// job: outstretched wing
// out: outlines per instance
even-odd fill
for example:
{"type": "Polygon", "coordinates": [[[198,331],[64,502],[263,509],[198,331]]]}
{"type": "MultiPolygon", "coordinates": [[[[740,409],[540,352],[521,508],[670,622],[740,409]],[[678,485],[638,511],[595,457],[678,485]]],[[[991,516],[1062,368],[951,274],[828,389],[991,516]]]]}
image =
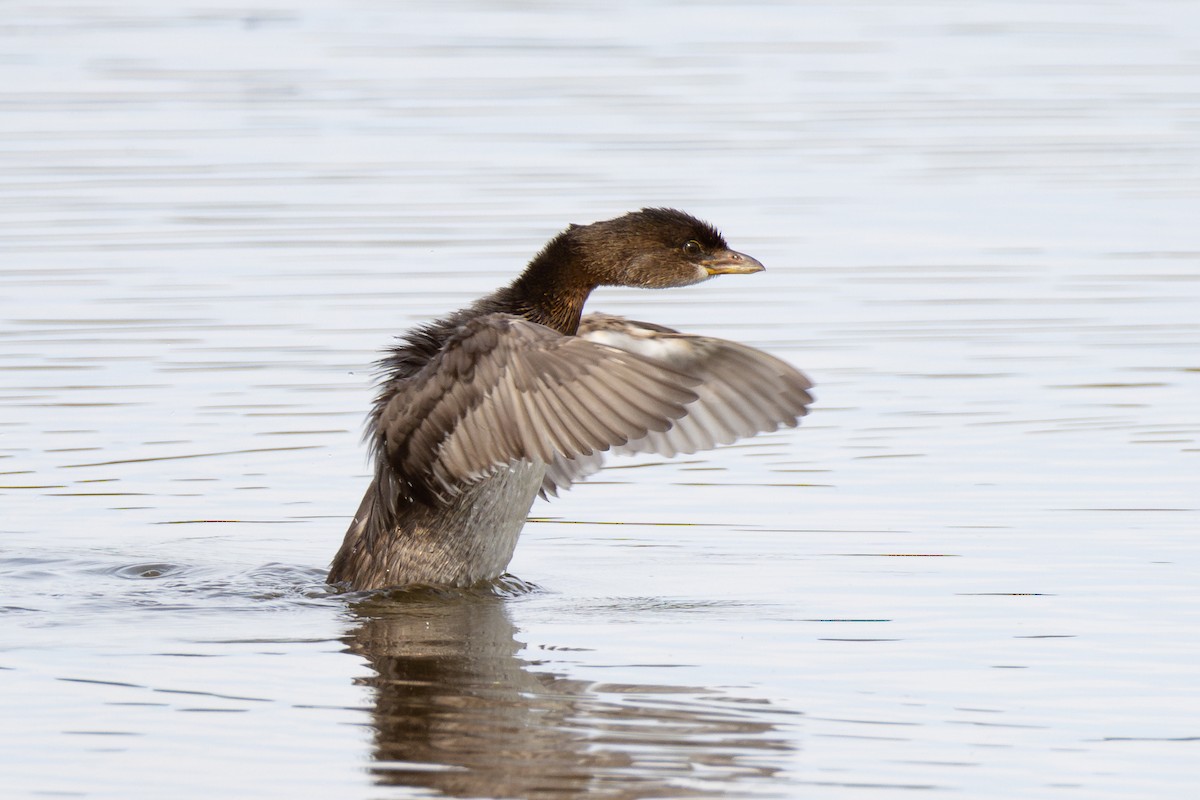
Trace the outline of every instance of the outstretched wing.
{"type": "Polygon", "coordinates": [[[534,459],[547,463],[581,457],[667,430],[697,396],[690,388],[697,379],[672,367],[605,344],[560,334],[552,329],[508,314],[491,314],[471,320],[417,373],[394,385],[377,418],[372,438],[373,449],[391,468],[397,491],[404,497],[430,503],[452,495],[500,467],[517,460],[534,459]]]}
{"type": "MultiPolygon", "coordinates": [[[[810,380],[792,366],[760,350],[727,340],[683,334],[665,327],[603,314],[590,314],[581,323],[577,338],[627,351],[698,379],[699,383],[691,388],[697,398],[686,405],[686,414],[667,429],[655,429],[610,450],[620,454],[653,453],[669,457],[682,453],[693,453],[782,427],[795,427],[813,401],[810,380]]],[[[594,452],[577,456],[561,455],[549,463],[541,494],[553,494],[603,467],[603,453],[594,452]]]]}

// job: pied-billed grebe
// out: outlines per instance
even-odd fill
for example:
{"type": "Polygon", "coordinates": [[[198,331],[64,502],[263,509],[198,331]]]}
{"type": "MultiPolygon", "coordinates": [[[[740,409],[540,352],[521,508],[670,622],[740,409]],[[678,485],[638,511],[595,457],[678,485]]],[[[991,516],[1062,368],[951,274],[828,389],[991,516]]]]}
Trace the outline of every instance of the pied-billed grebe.
{"type": "Polygon", "coordinates": [[[731,250],[715,228],[675,209],[650,208],[586,226],[572,225],[549,242],[514,282],[442,320],[413,329],[381,363],[384,378],[367,425],[375,474],[332,565],[328,580],[360,590],[409,585],[466,586],[500,576],[509,562],[532,502],[600,468],[603,452],[691,453],[782,426],[794,427],[812,401],[805,375],[762,351],[725,340],[681,334],[668,328],[596,313],[580,320],[589,292],[602,285],[660,288],[690,285],[720,274],[747,274],[764,269],[755,258],[731,250]]]}

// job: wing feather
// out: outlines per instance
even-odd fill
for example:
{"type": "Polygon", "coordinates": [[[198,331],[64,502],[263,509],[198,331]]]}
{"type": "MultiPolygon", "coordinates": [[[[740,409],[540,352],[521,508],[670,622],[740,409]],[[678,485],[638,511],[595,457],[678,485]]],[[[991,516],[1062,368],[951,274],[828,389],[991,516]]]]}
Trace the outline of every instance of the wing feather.
{"type": "Polygon", "coordinates": [[[393,384],[377,418],[372,440],[376,452],[390,468],[400,495],[430,503],[454,494],[504,465],[520,460],[553,461],[584,457],[668,428],[698,396],[689,388],[698,381],[687,372],[604,344],[563,335],[554,330],[508,314],[490,314],[472,320],[446,342],[441,351],[414,375],[393,384]]]}
{"type": "MultiPolygon", "coordinates": [[[[698,452],[760,433],[797,425],[813,401],[810,380],[792,366],[762,351],[732,341],[682,334],[665,327],[594,313],[584,318],[577,338],[622,349],[696,378],[700,382],[690,388],[697,398],[686,403],[686,416],[678,419],[659,415],[667,424],[648,428],[644,434],[612,447],[611,452],[623,454],[652,453],[667,456],[698,452]]],[[[550,496],[602,468],[603,454],[569,456],[560,452],[548,465],[542,493],[550,496]]],[[[612,382],[598,391],[599,400],[606,404],[647,391],[646,384],[632,389],[612,382]]],[[[617,407],[623,412],[629,407],[623,403],[617,407]]]]}

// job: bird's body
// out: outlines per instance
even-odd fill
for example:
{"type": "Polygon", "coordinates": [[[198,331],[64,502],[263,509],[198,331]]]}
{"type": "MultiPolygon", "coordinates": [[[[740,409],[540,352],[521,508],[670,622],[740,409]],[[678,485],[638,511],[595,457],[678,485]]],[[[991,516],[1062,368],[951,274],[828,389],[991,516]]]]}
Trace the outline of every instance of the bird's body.
{"type": "Polygon", "coordinates": [[[416,584],[466,586],[500,576],[508,564],[529,509],[539,492],[550,495],[599,468],[603,452],[694,452],[783,425],[794,426],[811,401],[809,381],[794,368],[762,352],[725,340],[683,335],[663,327],[602,315],[582,316],[583,304],[596,285],[618,285],[663,288],[697,283],[715,274],[757,272],[763,268],[755,259],[730,250],[715,228],[672,209],[645,209],[613,220],[569,228],[550,241],[515,282],[442,320],[414,329],[381,363],[385,376],[368,424],[375,474],[331,568],[329,582],[367,589],[416,584]]]}
{"type": "Polygon", "coordinates": [[[382,498],[374,480],[365,495],[331,571],[329,582],[345,581],[357,589],[419,584],[424,585],[466,587],[501,575],[511,559],[528,512],[542,484],[546,465],[533,461],[519,461],[498,470],[445,501],[432,506],[416,501],[403,503],[401,508],[390,511],[375,506],[382,498]]]}

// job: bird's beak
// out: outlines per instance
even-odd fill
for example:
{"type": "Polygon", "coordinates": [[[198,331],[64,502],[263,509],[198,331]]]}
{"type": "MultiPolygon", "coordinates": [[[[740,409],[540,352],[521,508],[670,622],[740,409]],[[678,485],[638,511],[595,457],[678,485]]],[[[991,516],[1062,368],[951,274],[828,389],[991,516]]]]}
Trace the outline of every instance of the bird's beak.
{"type": "Polygon", "coordinates": [[[730,250],[725,250],[701,261],[701,264],[709,275],[728,274],[749,274],[762,271],[766,268],[756,259],[746,254],[730,250]]]}

